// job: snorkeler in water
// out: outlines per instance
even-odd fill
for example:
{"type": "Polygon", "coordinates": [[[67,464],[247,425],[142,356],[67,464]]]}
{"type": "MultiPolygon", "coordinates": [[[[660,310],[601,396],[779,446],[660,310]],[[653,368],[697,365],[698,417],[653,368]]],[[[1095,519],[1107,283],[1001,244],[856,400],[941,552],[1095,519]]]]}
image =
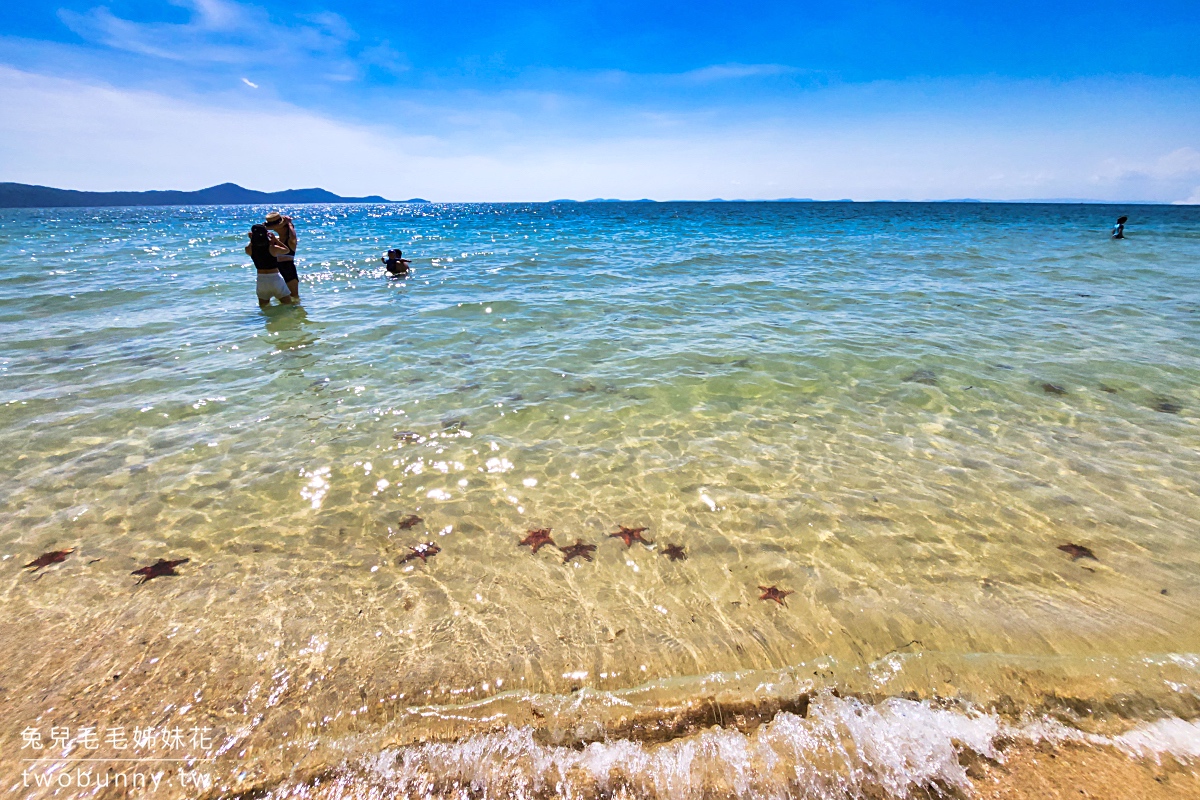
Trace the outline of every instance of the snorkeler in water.
{"type": "Polygon", "coordinates": [[[408,274],[411,261],[403,258],[403,254],[401,250],[397,249],[387,251],[387,256],[381,259],[390,274],[395,275],[404,276],[408,274]]]}
{"type": "Polygon", "coordinates": [[[1111,238],[1116,239],[1124,239],[1124,228],[1128,218],[1127,216],[1120,216],[1117,220],[1112,232],[1111,238]]]}

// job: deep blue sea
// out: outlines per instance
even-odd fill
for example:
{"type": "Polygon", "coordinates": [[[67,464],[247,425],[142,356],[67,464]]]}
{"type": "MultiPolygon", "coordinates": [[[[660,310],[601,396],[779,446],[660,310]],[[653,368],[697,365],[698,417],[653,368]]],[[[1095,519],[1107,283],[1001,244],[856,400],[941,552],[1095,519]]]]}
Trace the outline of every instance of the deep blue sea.
{"type": "Polygon", "coordinates": [[[245,236],[267,207],[0,210],[0,561],[3,579],[0,737],[9,742],[34,725],[211,727],[214,747],[190,753],[221,790],[317,797],[311,776],[339,765],[339,796],[461,796],[609,796],[903,796],[921,786],[965,786],[962,752],[992,757],[999,737],[1065,736],[1105,747],[1200,755],[1200,308],[1200,208],[1155,206],[793,203],[563,203],[559,204],[294,206],[302,306],[258,308],[245,236]],[[388,278],[379,257],[395,246],[414,262],[408,279],[388,278]],[[189,561],[141,586],[131,572],[161,559],[189,561]],[[20,567],[45,552],[76,549],[34,576],[20,567]],[[1125,241],[1108,238],[1120,213],[1130,214],[1125,241]],[[542,528],[553,544],[519,544],[542,528]],[[620,527],[646,529],[626,546],[620,527]]]}

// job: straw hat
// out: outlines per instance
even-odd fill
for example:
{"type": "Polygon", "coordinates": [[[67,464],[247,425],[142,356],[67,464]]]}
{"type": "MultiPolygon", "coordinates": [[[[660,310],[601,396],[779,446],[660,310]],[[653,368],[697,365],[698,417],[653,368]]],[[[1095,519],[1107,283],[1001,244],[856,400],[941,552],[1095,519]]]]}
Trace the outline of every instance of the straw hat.
{"type": "Polygon", "coordinates": [[[267,225],[278,225],[282,220],[282,215],[277,211],[271,211],[266,217],[265,221],[267,225]]]}

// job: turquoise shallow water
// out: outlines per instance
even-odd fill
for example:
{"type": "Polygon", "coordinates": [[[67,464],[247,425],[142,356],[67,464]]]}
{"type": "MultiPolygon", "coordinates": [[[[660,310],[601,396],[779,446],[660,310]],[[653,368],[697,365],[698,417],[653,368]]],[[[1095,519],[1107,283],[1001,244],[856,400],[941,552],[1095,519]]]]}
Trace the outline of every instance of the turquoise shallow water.
{"type": "MultiPolygon", "coordinates": [[[[827,686],[1039,709],[1052,694],[1141,696],[1139,719],[1194,712],[1200,553],[1200,209],[1137,207],[1125,242],[1106,237],[1115,209],[1088,205],[805,204],[591,204],[295,207],[304,308],[257,309],[244,233],[266,208],[32,210],[0,212],[0,549],[5,559],[5,684],[14,687],[9,735],[56,709],[134,724],[141,716],[208,715],[232,760],[246,742],[261,741],[226,774],[270,775],[277,742],[312,736],[317,751],[351,732],[389,737],[417,700],[446,707],[486,698],[630,692],[654,683],[686,698],[713,675],[788,675],[805,690],[827,686]],[[528,529],[549,527],[558,544],[597,544],[592,563],[516,546],[528,529]],[[160,558],[190,558],[179,575],[134,589],[130,571],[160,558]],[[80,548],[36,581],[17,568],[44,550],[80,548]],[[378,259],[388,247],[402,247],[416,269],[407,281],[386,278],[378,259]],[[609,538],[618,525],[645,526],[654,549],[609,538]],[[398,559],[425,540],[443,549],[426,563],[398,559]],[[763,584],[790,590],[786,607],[758,599],[763,584]],[[1099,559],[1072,561],[1058,545],[1087,545],[1099,559]],[[663,558],[665,543],[683,546],[687,560],[663,558]]],[[[447,737],[456,724],[437,714],[422,718],[447,737]]]]}

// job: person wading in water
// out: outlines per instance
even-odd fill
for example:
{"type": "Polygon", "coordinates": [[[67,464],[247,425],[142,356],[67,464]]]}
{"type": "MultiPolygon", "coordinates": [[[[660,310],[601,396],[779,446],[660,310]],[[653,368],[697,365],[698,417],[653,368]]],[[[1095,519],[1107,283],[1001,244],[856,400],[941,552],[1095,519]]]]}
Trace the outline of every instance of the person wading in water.
{"type": "Polygon", "coordinates": [[[265,308],[269,306],[272,297],[279,299],[281,304],[288,305],[293,304],[293,298],[280,272],[277,259],[282,254],[287,252],[287,248],[262,225],[253,225],[249,234],[250,242],[244,250],[252,259],[257,271],[257,279],[256,292],[260,307],[265,308]]]}
{"type": "Polygon", "coordinates": [[[292,218],[282,215],[277,211],[273,211],[266,216],[265,227],[275,233],[287,251],[277,256],[278,268],[290,292],[294,302],[300,302],[300,297],[298,289],[298,275],[294,261],[298,240],[292,218]]]}
{"type": "Polygon", "coordinates": [[[388,250],[387,256],[380,260],[386,265],[387,271],[394,276],[407,276],[409,273],[410,260],[404,258],[401,250],[398,249],[388,250]]]}
{"type": "Polygon", "coordinates": [[[1116,239],[1125,239],[1124,230],[1128,217],[1126,216],[1120,216],[1118,219],[1116,224],[1113,229],[1111,238],[1116,239]]]}

